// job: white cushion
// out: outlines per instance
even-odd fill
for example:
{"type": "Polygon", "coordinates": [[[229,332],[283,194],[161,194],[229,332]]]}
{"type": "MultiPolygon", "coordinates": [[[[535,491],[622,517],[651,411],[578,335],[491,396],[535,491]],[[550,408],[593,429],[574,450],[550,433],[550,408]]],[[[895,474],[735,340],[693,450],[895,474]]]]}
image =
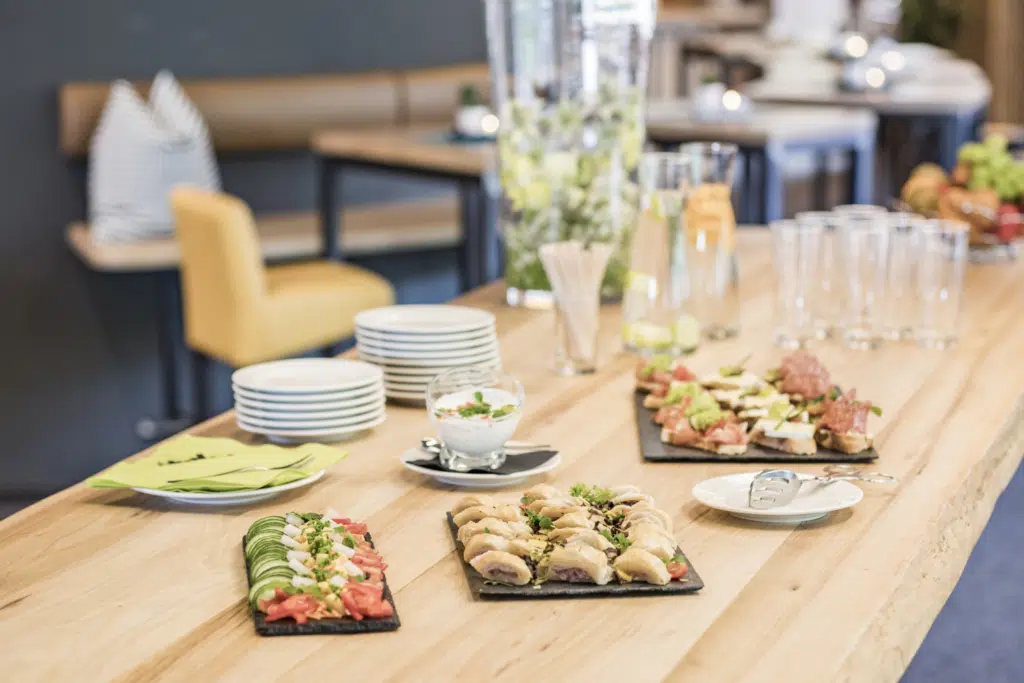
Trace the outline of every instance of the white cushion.
{"type": "Polygon", "coordinates": [[[150,104],[145,103],[130,84],[124,81],[114,82],[91,143],[88,187],[91,230],[97,242],[133,241],[153,237],[166,237],[173,234],[173,218],[169,203],[169,192],[177,184],[187,184],[210,190],[219,190],[220,182],[207,128],[199,113],[169,72],[161,72],[154,82],[150,104]]]}

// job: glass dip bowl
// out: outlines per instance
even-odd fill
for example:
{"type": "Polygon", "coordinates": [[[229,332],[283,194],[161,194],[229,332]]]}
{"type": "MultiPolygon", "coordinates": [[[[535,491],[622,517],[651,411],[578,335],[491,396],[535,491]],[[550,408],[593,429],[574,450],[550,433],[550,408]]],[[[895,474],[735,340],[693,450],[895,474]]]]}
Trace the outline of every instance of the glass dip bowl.
{"type": "Polygon", "coordinates": [[[506,455],[504,446],[515,430],[521,417],[525,396],[522,385],[515,377],[497,369],[474,366],[448,370],[432,379],[427,389],[427,411],[437,428],[442,446],[440,456],[441,466],[452,471],[465,472],[477,469],[498,469],[505,461],[506,455]]]}

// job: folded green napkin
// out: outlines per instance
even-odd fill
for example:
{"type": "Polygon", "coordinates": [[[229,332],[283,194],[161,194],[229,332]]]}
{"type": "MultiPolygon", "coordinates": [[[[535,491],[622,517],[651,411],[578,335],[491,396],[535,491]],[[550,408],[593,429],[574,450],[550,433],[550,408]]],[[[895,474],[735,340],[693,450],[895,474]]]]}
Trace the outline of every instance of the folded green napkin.
{"type": "Polygon", "coordinates": [[[268,445],[247,445],[228,438],[214,438],[183,435],[157,446],[150,455],[132,462],[120,462],[86,480],[87,485],[94,488],[146,488],[170,491],[204,492],[221,492],[257,489],[281,485],[310,476],[342,460],[349,454],[345,451],[321,444],[308,444],[291,448],[268,445]],[[256,470],[228,473],[248,467],[282,468],[307,456],[313,456],[298,468],[256,470]]]}

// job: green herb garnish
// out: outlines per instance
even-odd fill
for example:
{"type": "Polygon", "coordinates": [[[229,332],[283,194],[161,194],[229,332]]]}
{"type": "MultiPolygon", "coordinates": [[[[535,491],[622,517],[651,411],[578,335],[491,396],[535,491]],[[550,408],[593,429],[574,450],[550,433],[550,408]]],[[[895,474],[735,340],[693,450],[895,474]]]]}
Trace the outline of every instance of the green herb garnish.
{"type": "Polygon", "coordinates": [[[529,510],[524,510],[528,522],[535,532],[542,530],[553,529],[553,522],[551,518],[529,510]]]}
{"type": "Polygon", "coordinates": [[[663,561],[667,564],[676,563],[687,564],[685,557],[681,555],[676,555],[671,558],[663,561]]]}
{"type": "Polygon", "coordinates": [[[750,353],[737,364],[724,366],[719,369],[719,374],[723,377],[730,377],[742,375],[745,370],[745,365],[751,357],[750,353]]]}
{"type": "Polygon", "coordinates": [[[872,405],[870,409],[873,414],[880,417],[882,416],[882,411],[881,407],[872,405]]]}
{"type": "Polygon", "coordinates": [[[627,538],[625,534],[621,533],[612,534],[609,530],[605,529],[600,532],[602,536],[615,545],[620,552],[625,551],[632,544],[631,540],[627,538]]]}
{"type": "Polygon", "coordinates": [[[523,496],[520,500],[521,504],[524,505],[528,505],[534,502],[535,499],[531,497],[527,496],[523,496]]]}
{"type": "Polygon", "coordinates": [[[615,496],[610,490],[597,486],[589,486],[580,483],[573,485],[570,489],[570,495],[576,497],[582,498],[590,504],[598,507],[607,504],[615,496]]]}

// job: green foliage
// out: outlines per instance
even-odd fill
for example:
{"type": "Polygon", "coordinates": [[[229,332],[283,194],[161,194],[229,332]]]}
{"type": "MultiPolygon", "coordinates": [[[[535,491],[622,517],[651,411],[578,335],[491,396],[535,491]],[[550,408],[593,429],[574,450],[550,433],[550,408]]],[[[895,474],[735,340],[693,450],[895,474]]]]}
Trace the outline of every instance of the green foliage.
{"type": "Polygon", "coordinates": [[[963,16],[963,0],[903,0],[901,4],[902,14],[899,30],[901,42],[910,42],[927,43],[949,49],[953,48],[958,36],[963,16]]]}

